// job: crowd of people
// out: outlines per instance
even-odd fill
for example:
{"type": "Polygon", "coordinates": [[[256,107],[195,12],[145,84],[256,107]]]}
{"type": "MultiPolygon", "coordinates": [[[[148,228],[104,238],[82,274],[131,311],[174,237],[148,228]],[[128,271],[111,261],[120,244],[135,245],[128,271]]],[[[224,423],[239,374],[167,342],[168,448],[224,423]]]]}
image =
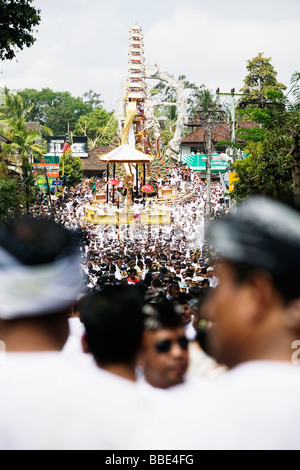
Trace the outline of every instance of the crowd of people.
{"type": "MultiPolygon", "coordinates": [[[[183,292],[187,292],[194,287],[215,287],[217,283],[217,272],[210,255],[210,251],[205,248],[204,229],[207,193],[206,186],[203,182],[184,166],[174,167],[167,178],[158,178],[157,187],[177,185],[181,192],[183,184],[188,186],[188,192],[192,195],[187,201],[174,204],[170,208],[170,224],[146,226],[137,223],[133,227],[112,225],[100,226],[89,223],[85,217],[85,204],[94,203],[94,192],[89,178],[74,189],[68,189],[50,205],[48,196],[43,194],[39,202],[31,209],[34,216],[44,215],[55,218],[57,222],[72,230],[80,229],[82,233],[82,258],[84,281],[89,291],[94,291],[107,284],[117,284],[121,282],[138,283],[148,288],[168,290],[174,284],[183,292]]],[[[229,210],[224,203],[222,184],[216,181],[212,183],[211,197],[214,217],[225,213],[229,210]]],[[[97,193],[105,189],[105,178],[97,178],[95,181],[97,193]]],[[[109,212],[115,209],[111,203],[99,206],[109,212]]],[[[134,208],[143,202],[135,200],[134,208]]]]}
{"type": "MultiPolygon", "coordinates": [[[[271,200],[260,198],[250,199],[233,214],[210,221],[206,229],[209,242],[205,242],[204,232],[205,188],[184,172],[188,184],[194,185],[191,199],[172,208],[171,226],[143,228],[139,223],[131,228],[101,227],[92,225],[85,220],[84,205],[94,199],[89,180],[58,198],[51,207],[45,195],[32,209],[32,216],[13,220],[0,229],[0,338],[5,347],[5,361],[0,362],[2,385],[0,389],[0,449],[17,449],[169,450],[248,449],[299,449],[300,383],[296,350],[299,344],[300,324],[299,286],[300,282],[300,217],[297,212],[271,200]]],[[[213,198],[220,199],[221,187],[217,183],[213,187],[213,198]]]]}

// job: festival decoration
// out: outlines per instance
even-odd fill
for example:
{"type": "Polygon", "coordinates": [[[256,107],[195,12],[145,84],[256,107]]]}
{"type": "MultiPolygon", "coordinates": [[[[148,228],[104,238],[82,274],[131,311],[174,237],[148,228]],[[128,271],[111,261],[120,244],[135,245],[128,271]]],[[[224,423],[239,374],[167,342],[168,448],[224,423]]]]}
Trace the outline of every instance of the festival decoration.
{"type": "Polygon", "coordinates": [[[155,190],[153,186],[148,184],[149,185],[144,185],[141,190],[143,191],[141,192],[147,193],[151,193],[155,191],[153,190],[155,190]]]}
{"type": "Polygon", "coordinates": [[[120,182],[119,181],[115,179],[112,179],[108,181],[107,184],[108,185],[115,186],[119,186],[120,182]]]}

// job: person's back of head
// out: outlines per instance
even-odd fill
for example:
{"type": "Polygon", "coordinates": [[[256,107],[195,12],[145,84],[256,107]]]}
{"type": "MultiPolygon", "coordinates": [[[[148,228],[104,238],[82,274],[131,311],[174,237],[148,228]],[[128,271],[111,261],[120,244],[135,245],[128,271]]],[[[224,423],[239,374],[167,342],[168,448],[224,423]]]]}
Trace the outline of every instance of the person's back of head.
{"type": "Polygon", "coordinates": [[[128,367],[130,371],[134,370],[136,358],[139,350],[143,332],[143,319],[142,312],[143,298],[139,290],[132,286],[124,285],[119,285],[115,286],[107,286],[101,292],[89,296],[82,300],[80,307],[81,318],[85,326],[86,332],[86,347],[93,355],[99,367],[115,372],[118,366],[122,366],[124,373],[124,368],[128,367]]]}
{"type": "Polygon", "coordinates": [[[49,219],[22,217],[14,220],[0,228],[0,285],[1,295],[0,318],[8,350],[10,349],[10,337],[18,330],[18,344],[14,341],[13,349],[22,350],[34,350],[39,347],[61,349],[68,336],[66,312],[75,303],[81,291],[81,278],[79,258],[79,236],[73,231],[69,231],[49,219]],[[37,332],[43,333],[44,343],[37,338],[37,332]],[[20,327],[21,321],[24,328],[26,322],[27,338],[24,334],[25,329],[20,327]],[[31,344],[29,344],[29,331],[31,336],[31,344]]]}
{"type": "Polygon", "coordinates": [[[160,279],[156,278],[152,281],[151,286],[153,288],[160,288],[162,287],[162,283],[160,279]]]}

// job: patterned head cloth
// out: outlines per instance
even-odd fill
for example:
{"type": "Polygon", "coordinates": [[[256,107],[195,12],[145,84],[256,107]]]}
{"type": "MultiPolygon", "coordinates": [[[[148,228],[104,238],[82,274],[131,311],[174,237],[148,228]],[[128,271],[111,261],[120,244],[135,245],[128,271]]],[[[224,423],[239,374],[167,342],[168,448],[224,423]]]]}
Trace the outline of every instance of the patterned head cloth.
{"type": "Polygon", "coordinates": [[[298,273],[300,269],[300,215],[292,209],[280,203],[261,197],[252,197],[239,207],[235,215],[228,216],[223,219],[212,222],[208,229],[207,234],[216,252],[226,259],[235,262],[246,263],[252,266],[263,269],[275,274],[286,273],[298,273]]]}

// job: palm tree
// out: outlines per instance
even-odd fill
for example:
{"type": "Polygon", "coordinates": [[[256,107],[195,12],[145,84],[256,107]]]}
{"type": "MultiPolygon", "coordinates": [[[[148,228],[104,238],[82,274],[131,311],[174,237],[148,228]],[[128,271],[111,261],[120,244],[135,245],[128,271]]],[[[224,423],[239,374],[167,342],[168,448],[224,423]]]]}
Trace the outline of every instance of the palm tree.
{"type": "Polygon", "coordinates": [[[33,157],[43,155],[44,151],[44,146],[40,144],[41,140],[40,134],[36,131],[28,131],[26,125],[26,118],[32,110],[33,105],[26,108],[22,97],[18,94],[14,95],[5,88],[5,102],[0,109],[0,120],[6,135],[12,143],[8,148],[2,150],[9,152],[5,156],[15,160],[16,164],[19,168],[21,174],[23,178],[23,182],[26,192],[27,211],[28,211],[29,200],[33,197],[33,188],[34,180],[32,172],[33,157]]]}
{"type": "Polygon", "coordinates": [[[9,151],[13,154],[19,157],[19,161],[22,166],[30,164],[32,157],[42,155],[44,151],[44,146],[38,143],[41,141],[41,135],[36,131],[28,131],[26,125],[26,118],[35,105],[31,105],[27,109],[24,105],[24,100],[21,95],[17,94],[16,95],[9,93],[7,89],[5,89],[5,103],[0,109],[0,121],[2,121],[7,134],[12,142],[9,151]]]}
{"type": "Polygon", "coordinates": [[[292,92],[294,99],[294,105],[299,108],[300,106],[300,74],[299,72],[295,72],[292,76],[291,81],[292,88],[292,92]]]}
{"type": "Polygon", "coordinates": [[[0,107],[0,121],[8,122],[9,121],[19,122],[24,120],[25,122],[27,117],[33,110],[35,105],[32,104],[26,108],[23,97],[19,93],[15,94],[11,93],[7,88],[4,88],[4,96],[5,100],[4,104],[0,107]]]}

